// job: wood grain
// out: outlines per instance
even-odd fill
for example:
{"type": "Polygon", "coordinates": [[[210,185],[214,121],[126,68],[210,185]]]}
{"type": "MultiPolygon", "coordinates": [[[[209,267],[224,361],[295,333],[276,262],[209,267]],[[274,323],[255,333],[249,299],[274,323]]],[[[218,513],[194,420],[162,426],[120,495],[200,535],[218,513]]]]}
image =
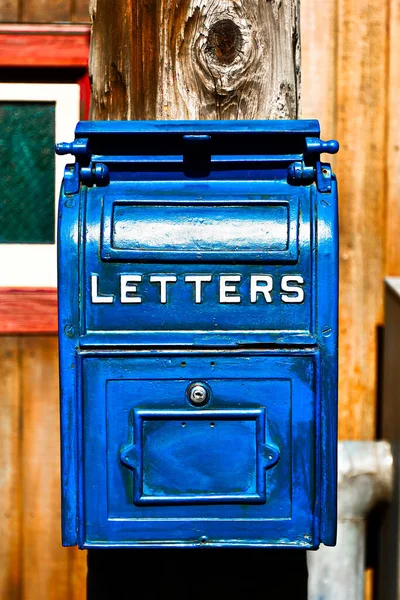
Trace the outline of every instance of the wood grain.
{"type": "Polygon", "coordinates": [[[2,461],[0,473],[0,598],[7,600],[19,600],[20,596],[21,573],[20,566],[21,520],[21,446],[20,433],[21,411],[20,378],[18,339],[14,338],[0,337],[0,454],[2,461]]]}
{"type": "Polygon", "coordinates": [[[400,104],[399,100],[400,92],[400,50],[399,46],[400,34],[400,0],[390,0],[390,14],[388,26],[389,36],[388,63],[387,96],[388,105],[387,112],[388,117],[387,126],[387,217],[386,250],[387,258],[386,275],[393,276],[400,276],[400,151],[400,104]]]}
{"type": "Polygon", "coordinates": [[[297,0],[272,0],[260,3],[255,0],[198,0],[167,1],[149,0],[117,0],[111,7],[107,0],[94,0],[90,7],[93,23],[90,69],[93,81],[92,92],[92,118],[165,119],[223,119],[296,118],[298,113],[299,87],[299,54],[298,7],[297,0]],[[120,10],[124,10],[124,19],[119,18],[120,10]]]}
{"type": "MultiPolygon", "coordinates": [[[[131,33],[135,24],[135,31],[136,45],[141,49],[141,36],[143,31],[148,31],[149,41],[146,51],[147,62],[151,61],[154,56],[153,46],[157,39],[154,28],[148,29],[152,22],[150,0],[148,11],[144,13],[142,23],[133,23],[132,6],[133,0],[114,0],[112,10],[109,4],[107,9],[106,0],[91,0],[89,7],[92,24],[92,32],[89,63],[89,74],[92,73],[91,119],[106,118],[107,113],[112,114],[114,119],[121,119],[132,118],[131,98],[127,91],[131,89],[133,74],[137,66],[136,63],[131,65],[132,45],[131,33]],[[125,15],[123,19],[118,18],[121,14],[125,15]]],[[[143,92],[141,97],[134,100],[136,104],[142,102],[143,92]]],[[[158,82],[154,81],[152,86],[148,88],[150,94],[153,87],[158,82]]],[[[156,6],[158,0],[153,0],[156,6]]],[[[137,76],[143,71],[140,69],[137,76]]]]}
{"type": "Polygon", "coordinates": [[[89,0],[72,0],[71,5],[71,21],[74,22],[86,23],[90,21],[89,12],[89,0]]]}
{"type": "Polygon", "coordinates": [[[48,288],[0,288],[0,333],[36,333],[56,333],[58,329],[57,320],[57,290],[48,288]]]}
{"type": "Polygon", "coordinates": [[[87,565],[87,551],[80,550],[76,547],[65,549],[68,553],[68,571],[69,575],[68,592],[65,600],[86,600],[86,587],[87,565]]]}
{"type": "MultiPolygon", "coordinates": [[[[301,71],[302,87],[301,117],[307,119],[317,118],[321,125],[321,138],[326,139],[334,139],[336,135],[336,77],[337,31],[337,0],[323,0],[323,10],[321,10],[321,0],[302,0],[301,7],[301,47],[302,67],[301,71]]],[[[329,161],[333,163],[334,156],[330,156],[329,161]]]]}
{"type": "Polygon", "coordinates": [[[23,516],[22,520],[23,540],[22,550],[23,562],[23,600],[42,598],[50,600],[66,596],[68,591],[68,554],[61,546],[60,528],[61,516],[60,512],[59,427],[57,350],[57,343],[55,337],[41,338],[23,338],[21,340],[21,358],[23,415],[22,430],[22,496],[23,516]]]}
{"type": "Polygon", "coordinates": [[[7,600],[35,600],[43,598],[47,600],[85,600],[86,553],[73,548],[66,549],[61,547],[60,504],[59,426],[57,343],[57,336],[45,337],[0,336],[0,452],[3,462],[0,472],[0,598],[7,600]]]}
{"type": "Polygon", "coordinates": [[[20,337],[21,356],[20,361],[23,410],[22,431],[22,513],[22,599],[26,600],[70,598],[70,570],[69,551],[61,546],[60,469],[59,444],[58,372],[57,355],[57,337],[20,337]]]}
{"type": "Polygon", "coordinates": [[[338,76],[337,93],[337,135],[342,145],[337,162],[340,197],[340,349],[339,357],[340,391],[339,403],[340,417],[340,438],[345,439],[373,439],[375,435],[377,368],[377,327],[383,322],[383,280],[385,273],[385,153],[386,149],[385,138],[387,21],[387,6],[379,0],[338,0],[338,25],[339,29],[337,69],[338,76]]]}
{"type": "Polygon", "coordinates": [[[19,0],[0,0],[0,22],[17,22],[19,18],[19,0]]]}
{"type": "Polygon", "coordinates": [[[71,0],[21,0],[22,4],[21,12],[22,14],[21,22],[32,23],[68,22],[71,18],[71,0]]]}

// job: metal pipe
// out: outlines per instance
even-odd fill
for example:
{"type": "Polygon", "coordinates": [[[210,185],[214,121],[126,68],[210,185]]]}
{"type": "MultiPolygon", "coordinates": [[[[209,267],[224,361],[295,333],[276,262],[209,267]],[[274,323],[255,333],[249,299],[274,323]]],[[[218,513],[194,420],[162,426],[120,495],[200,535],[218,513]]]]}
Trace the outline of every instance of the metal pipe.
{"type": "Polygon", "coordinates": [[[308,553],[309,582],[308,587],[308,600],[363,600],[364,586],[366,519],[371,509],[379,503],[390,501],[393,482],[393,459],[390,444],[384,441],[367,442],[348,441],[339,443],[338,454],[338,528],[337,545],[333,547],[322,547],[317,551],[308,553]]]}

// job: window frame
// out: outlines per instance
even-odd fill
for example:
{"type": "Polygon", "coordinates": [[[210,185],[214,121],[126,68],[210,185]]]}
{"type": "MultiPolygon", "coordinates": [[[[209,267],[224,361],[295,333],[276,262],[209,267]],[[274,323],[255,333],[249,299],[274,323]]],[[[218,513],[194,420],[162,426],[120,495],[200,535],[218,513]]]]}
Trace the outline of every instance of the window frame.
{"type": "MultiPolygon", "coordinates": [[[[88,68],[90,36],[90,25],[55,24],[51,25],[11,24],[0,24],[0,68],[6,72],[12,73],[12,83],[2,83],[1,86],[14,86],[29,85],[36,88],[34,100],[44,92],[52,92],[43,101],[56,101],[56,141],[67,141],[73,138],[73,130],[68,130],[60,123],[57,127],[57,115],[68,109],[58,93],[54,94],[55,86],[77,85],[78,91],[78,99],[74,125],[80,118],[88,118],[90,95],[88,68]],[[43,72],[49,72],[49,81],[53,81],[55,73],[60,73],[62,82],[65,78],[73,83],[32,83],[36,77],[35,73],[40,73],[38,80],[43,81],[43,72]],[[23,84],[24,76],[27,71],[29,83],[23,84]]],[[[0,279],[0,334],[57,334],[57,293],[55,275],[51,281],[40,278],[27,285],[27,279],[21,280],[21,285],[8,285],[0,279]]],[[[70,161],[71,157],[58,157],[56,161],[55,194],[56,203],[62,175],[63,165],[70,161]]],[[[56,261],[56,244],[51,246],[54,251],[52,260],[54,265],[56,261]]],[[[3,245],[8,247],[8,254],[12,255],[12,245],[3,245]]],[[[23,261],[24,272],[28,271],[27,263],[23,261]]],[[[16,97],[12,100],[21,99],[16,97]]]]}
{"type": "MultiPolygon", "coordinates": [[[[5,287],[17,287],[56,288],[57,284],[57,247],[56,242],[50,244],[0,243],[0,286],[5,287]]],[[[78,84],[50,84],[0,83],[0,102],[32,102],[55,103],[55,143],[72,140],[76,124],[79,119],[79,104],[80,96],[78,84]]],[[[57,202],[65,165],[71,160],[69,156],[55,156],[55,187],[54,191],[55,215],[57,215],[57,202]]],[[[57,235],[57,218],[55,218],[54,229],[54,240],[57,235]]],[[[29,204],[25,209],[30,210],[29,204]]]]}

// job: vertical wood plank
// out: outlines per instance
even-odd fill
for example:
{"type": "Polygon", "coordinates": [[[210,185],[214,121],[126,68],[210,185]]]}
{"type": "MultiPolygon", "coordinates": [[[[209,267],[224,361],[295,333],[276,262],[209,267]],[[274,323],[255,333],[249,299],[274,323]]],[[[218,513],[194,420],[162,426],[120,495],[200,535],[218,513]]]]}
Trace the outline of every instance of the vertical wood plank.
{"type": "MultiPolygon", "coordinates": [[[[301,114],[302,118],[319,119],[321,126],[321,136],[325,139],[331,139],[336,137],[336,69],[337,47],[337,0],[302,0],[301,7],[301,67],[302,91],[301,114]]],[[[329,157],[330,162],[335,157],[329,157]]]]}
{"type": "Polygon", "coordinates": [[[22,0],[22,22],[31,23],[69,22],[71,17],[71,0],[22,0]]]}
{"type": "Polygon", "coordinates": [[[0,0],[0,22],[14,23],[18,21],[19,3],[19,0],[0,0]]]}
{"type": "Polygon", "coordinates": [[[389,22],[388,87],[387,158],[387,241],[386,245],[387,253],[387,262],[386,275],[395,276],[400,274],[400,237],[399,233],[400,213],[400,104],[399,100],[400,92],[400,0],[389,0],[390,7],[389,22]]]}
{"type": "Polygon", "coordinates": [[[86,23],[90,21],[89,12],[89,0],[72,0],[72,10],[71,21],[75,22],[86,23]]]}
{"type": "Polygon", "coordinates": [[[86,600],[86,587],[87,565],[87,551],[79,550],[77,547],[68,548],[68,556],[69,586],[69,590],[65,600],[86,600]]]}
{"type": "MultiPolygon", "coordinates": [[[[148,39],[146,50],[148,63],[153,62],[157,46],[157,35],[152,23],[151,15],[155,13],[154,20],[157,14],[156,8],[158,0],[149,0],[148,7],[140,24],[133,21],[133,15],[132,0],[115,0],[113,10],[107,9],[106,0],[90,0],[89,6],[90,16],[92,23],[92,33],[90,46],[89,73],[92,77],[90,119],[108,118],[119,119],[127,119],[132,118],[132,100],[127,97],[136,64],[130,65],[132,50],[131,33],[135,31],[136,42],[140,49],[143,31],[147,33],[148,39]],[[124,18],[119,19],[124,9],[124,18]],[[155,8],[151,7],[152,2],[156,3],[155,8]]],[[[143,102],[143,94],[138,98],[133,99],[135,103],[143,102]]],[[[147,94],[152,96],[152,87],[147,86],[147,94]]],[[[142,68],[133,76],[141,77],[142,68]]],[[[154,66],[153,78],[156,75],[154,66]]]]}
{"type": "Polygon", "coordinates": [[[11,600],[20,600],[20,578],[21,490],[20,422],[21,411],[19,381],[18,338],[0,337],[0,455],[2,459],[2,465],[0,471],[0,598],[11,600]]]}
{"type": "Polygon", "coordinates": [[[35,600],[42,598],[58,600],[68,597],[68,551],[61,546],[59,427],[58,386],[57,343],[56,337],[21,337],[21,364],[23,412],[22,423],[22,505],[23,509],[22,522],[22,573],[23,581],[22,600],[35,600]]]}
{"type": "Polygon", "coordinates": [[[387,4],[377,0],[338,0],[338,24],[339,30],[337,71],[338,75],[337,102],[337,136],[341,143],[341,151],[338,156],[337,166],[340,194],[340,228],[341,238],[340,261],[340,334],[339,369],[340,376],[339,401],[340,421],[339,434],[342,439],[374,439],[375,433],[377,366],[377,326],[382,323],[383,309],[383,280],[385,273],[385,128],[386,94],[387,4]]]}
{"type": "Polygon", "coordinates": [[[364,600],[373,600],[374,580],[374,570],[371,568],[367,568],[365,572],[364,573],[364,600]]]}

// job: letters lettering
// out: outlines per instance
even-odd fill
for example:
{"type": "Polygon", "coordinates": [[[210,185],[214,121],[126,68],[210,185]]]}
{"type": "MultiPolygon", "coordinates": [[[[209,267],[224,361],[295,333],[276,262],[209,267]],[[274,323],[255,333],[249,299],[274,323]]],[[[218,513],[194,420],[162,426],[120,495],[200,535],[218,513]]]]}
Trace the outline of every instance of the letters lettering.
{"type": "MultiPolygon", "coordinates": [[[[174,274],[151,274],[147,275],[135,274],[119,274],[119,300],[121,304],[140,304],[146,300],[149,289],[149,284],[157,284],[159,291],[159,304],[176,303],[182,302],[182,297],[177,290],[180,286],[191,285],[194,293],[194,304],[201,304],[203,300],[204,285],[214,284],[212,288],[215,300],[221,304],[238,304],[242,303],[259,304],[270,304],[280,302],[287,304],[301,304],[305,301],[304,279],[303,275],[286,275],[275,277],[269,274],[250,274],[247,278],[239,274],[217,274],[204,273],[200,274],[187,274],[179,277],[174,274]],[[138,286],[141,284],[139,294],[138,286]]],[[[101,285],[99,275],[90,274],[91,304],[113,304],[116,300],[116,296],[105,289],[106,285],[101,285]]]]}
{"type": "Polygon", "coordinates": [[[241,281],[241,275],[220,275],[220,290],[219,299],[220,303],[241,303],[241,297],[236,293],[237,291],[236,286],[232,285],[228,285],[228,283],[241,281]]]}
{"type": "Polygon", "coordinates": [[[202,284],[207,282],[211,282],[212,278],[212,275],[204,274],[206,275],[186,275],[183,280],[188,283],[195,283],[195,303],[198,304],[202,303],[202,284]]]}
{"type": "Polygon", "coordinates": [[[129,303],[134,304],[143,302],[141,296],[135,296],[131,294],[136,294],[137,290],[136,282],[141,282],[143,276],[139,275],[120,275],[120,285],[121,303],[129,303]]]}
{"type": "Polygon", "coordinates": [[[114,301],[114,295],[99,295],[98,288],[98,280],[99,276],[95,274],[91,274],[91,300],[93,304],[112,304],[114,301]]]}
{"type": "Polygon", "coordinates": [[[160,301],[163,305],[167,303],[167,283],[174,283],[177,281],[177,277],[174,275],[150,275],[150,283],[160,283],[160,301]]]}
{"type": "Polygon", "coordinates": [[[271,293],[273,289],[273,280],[272,276],[268,275],[251,275],[250,280],[250,303],[256,303],[258,298],[259,293],[263,295],[266,302],[271,304],[272,300],[271,293]],[[262,283],[265,285],[260,285],[262,283]]]}
{"type": "Polygon", "coordinates": [[[289,293],[282,293],[281,296],[283,303],[302,303],[304,300],[304,291],[302,287],[296,286],[291,285],[292,282],[297,283],[303,285],[304,281],[303,277],[298,275],[291,276],[283,276],[281,282],[281,291],[289,293]]]}

